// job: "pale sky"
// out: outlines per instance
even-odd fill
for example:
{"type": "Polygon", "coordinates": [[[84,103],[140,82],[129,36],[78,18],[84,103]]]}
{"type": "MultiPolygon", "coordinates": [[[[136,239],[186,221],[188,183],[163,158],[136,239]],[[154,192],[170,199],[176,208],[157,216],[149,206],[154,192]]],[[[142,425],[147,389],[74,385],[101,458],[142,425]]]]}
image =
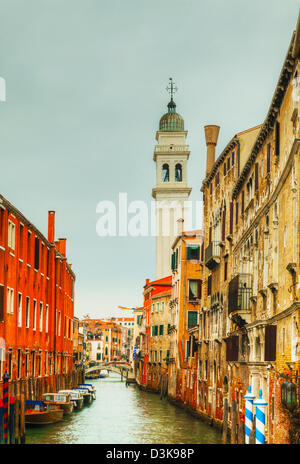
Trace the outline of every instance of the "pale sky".
{"type": "Polygon", "coordinates": [[[193,189],[191,199],[202,200],[200,189],[205,170],[205,155],[204,124],[217,124],[221,126],[217,150],[217,156],[234,134],[264,121],[298,16],[299,1],[295,0],[180,0],[0,0],[0,77],[5,78],[7,87],[6,103],[0,103],[0,139],[1,193],[46,235],[48,210],[56,210],[56,237],[67,237],[67,254],[76,275],[75,314],[79,316],[88,313],[93,316],[127,315],[116,309],[118,305],[133,306],[142,304],[142,290],[146,278],[155,279],[155,239],[140,237],[99,238],[96,233],[96,205],[103,200],[117,200],[119,192],[127,192],[129,201],[136,200],[151,201],[151,191],[155,181],[155,165],[152,159],[159,119],[166,111],[169,97],[165,89],[171,75],[179,89],[175,97],[177,110],[184,118],[191,150],[188,171],[189,184],[193,189]]]}

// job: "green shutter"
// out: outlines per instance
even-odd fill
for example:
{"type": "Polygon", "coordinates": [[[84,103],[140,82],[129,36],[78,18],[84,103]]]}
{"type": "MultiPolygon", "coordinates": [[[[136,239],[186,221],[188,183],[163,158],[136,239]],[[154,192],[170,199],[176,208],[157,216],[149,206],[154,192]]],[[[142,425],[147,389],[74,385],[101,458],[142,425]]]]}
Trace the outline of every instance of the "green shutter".
{"type": "Polygon", "coordinates": [[[190,328],[196,326],[198,322],[198,312],[196,311],[189,311],[188,314],[188,328],[190,328]]]}
{"type": "Polygon", "coordinates": [[[172,256],[171,267],[173,271],[175,268],[175,253],[172,253],[172,256]]]}

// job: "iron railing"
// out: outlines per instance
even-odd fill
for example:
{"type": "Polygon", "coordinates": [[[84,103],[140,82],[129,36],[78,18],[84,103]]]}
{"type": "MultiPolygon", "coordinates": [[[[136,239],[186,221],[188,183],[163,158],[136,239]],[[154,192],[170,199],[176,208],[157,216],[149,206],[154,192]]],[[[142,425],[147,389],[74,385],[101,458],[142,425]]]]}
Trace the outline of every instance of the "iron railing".
{"type": "Polygon", "coordinates": [[[251,307],[251,303],[250,299],[252,295],[252,274],[238,274],[229,282],[228,293],[228,314],[229,314],[235,311],[244,310],[249,310],[251,307]]]}

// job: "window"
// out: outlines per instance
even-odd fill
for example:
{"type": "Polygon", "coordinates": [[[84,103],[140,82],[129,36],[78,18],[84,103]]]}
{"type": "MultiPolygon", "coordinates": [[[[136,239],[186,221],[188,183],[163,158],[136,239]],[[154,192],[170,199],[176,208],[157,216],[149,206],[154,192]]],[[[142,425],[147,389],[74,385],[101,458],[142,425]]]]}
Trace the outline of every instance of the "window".
{"type": "Polygon", "coordinates": [[[30,324],[30,301],[29,297],[26,297],[26,328],[29,328],[30,324]]]}
{"type": "Polygon", "coordinates": [[[188,329],[192,327],[194,327],[198,325],[198,311],[188,311],[188,319],[187,323],[188,329]]]}
{"type": "Polygon", "coordinates": [[[162,362],[162,350],[160,350],[160,352],[159,361],[162,362]]]}
{"type": "Polygon", "coordinates": [[[35,332],[36,328],[36,308],[37,304],[36,300],[34,300],[33,305],[33,329],[35,332]]]}
{"type": "Polygon", "coordinates": [[[156,312],[159,312],[159,308],[160,306],[158,302],[156,305],[156,312]]]}
{"type": "Polygon", "coordinates": [[[39,329],[41,333],[43,329],[43,304],[41,301],[40,306],[40,318],[39,329]]]}
{"type": "Polygon", "coordinates": [[[200,245],[189,245],[187,249],[187,260],[199,260],[200,258],[200,245]]]}
{"type": "Polygon", "coordinates": [[[8,222],[8,247],[12,249],[13,251],[15,248],[15,225],[13,222],[9,221],[8,222]]]}
{"type": "Polygon", "coordinates": [[[190,340],[187,340],[186,343],[186,359],[188,359],[190,355],[190,340]]]}
{"type": "MultiPolygon", "coordinates": [[[[44,372],[46,376],[48,373],[48,352],[46,351],[45,350],[44,366],[44,372]]],[[[47,305],[46,307],[46,313],[47,311],[47,305]]]]}
{"type": "Polygon", "coordinates": [[[24,228],[22,224],[20,224],[19,233],[19,258],[22,259],[23,259],[23,251],[24,235],[24,228]]]}
{"type": "Polygon", "coordinates": [[[180,164],[176,164],[175,169],[175,182],[182,182],[182,165],[180,164]]]}
{"type": "Polygon", "coordinates": [[[17,378],[19,379],[21,376],[21,350],[19,347],[17,354],[17,378]]]}
{"type": "Polygon", "coordinates": [[[28,231],[27,236],[27,263],[30,264],[31,264],[31,233],[32,232],[28,231]]]}
{"type": "Polygon", "coordinates": [[[161,325],[159,327],[159,335],[162,336],[164,331],[164,329],[163,331],[164,327],[165,326],[161,325]]]}
{"type": "Polygon", "coordinates": [[[165,311],[164,310],[165,303],[163,301],[161,304],[161,311],[165,311]]]}
{"type": "Polygon", "coordinates": [[[280,152],[280,123],[277,121],[276,120],[275,127],[275,155],[278,156],[279,156],[280,152]]]}
{"type": "MultiPolygon", "coordinates": [[[[4,319],[4,286],[2,285],[0,285],[0,321],[3,321],[4,319]]],[[[0,210],[1,212],[1,208],[0,210]]]]}
{"type": "Polygon", "coordinates": [[[48,324],[49,310],[48,305],[46,305],[45,316],[45,332],[48,333],[48,324]]]}
{"type": "Polygon", "coordinates": [[[227,279],[227,269],[228,263],[226,260],[224,263],[224,281],[228,280],[227,279]]]}
{"type": "Polygon", "coordinates": [[[0,245],[3,244],[4,240],[4,220],[5,212],[0,206],[0,245]]]}
{"type": "Polygon", "coordinates": [[[164,164],[162,170],[162,182],[169,182],[169,166],[168,164],[164,164]]]}
{"type": "Polygon", "coordinates": [[[14,290],[9,288],[7,288],[7,313],[9,314],[13,314],[14,304],[14,290]]]}
{"type": "Polygon", "coordinates": [[[211,294],[212,279],[212,275],[210,275],[208,276],[207,285],[207,295],[210,296],[211,294]]]}
{"type": "Polygon", "coordinates": [[[190,301],[194,301],[201,298],[201,287],[202,281],[193,279],[194,280],[189,280],[189,299],[190,301]]]}
{"type": "Polygon", "coordinates": [[[22,325],[22,295],[20,292],[18,295],[18,327],[21,327],[22,325]]]}
{"type": "Polygon", "coordinates": [[[232,155],[232,167],[234,165],[235,161],[235,153],[233,150],[232,155]]]}

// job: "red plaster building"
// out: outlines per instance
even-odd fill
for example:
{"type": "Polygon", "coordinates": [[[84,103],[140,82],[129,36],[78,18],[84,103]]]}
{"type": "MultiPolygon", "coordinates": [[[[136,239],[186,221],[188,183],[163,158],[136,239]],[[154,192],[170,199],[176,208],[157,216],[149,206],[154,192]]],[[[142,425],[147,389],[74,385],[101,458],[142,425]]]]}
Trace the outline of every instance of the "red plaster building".
{"type": "Polygon", "coordinates": [[[67,261],[66,252],[66,239],[54,240],[55,216],[55,211],[49,211],[48,218],[48,234],[47,238],[15,207],[0,195],[0,340],[5,347],[5,356],[0,356],[0,381],[6,370],[12,380],[34,378],[48,378],[55,374],[68,375],[72,370],[74,302],[74,291],[75,275],[67,261]]]}
{"type": "Polygon", "coordinates": [[[146,387],[148,378],[149,366],[150,344],[151,310],[153,302],[152,298],[167,290],[171,290],[172,286],[172,276],[168,276],[151,282],[148,278],[144,287],[144,296],[143,315],[144,323],[140,335],[140,349],[136,359],[136,379],[139,385],[146,387]]]}

